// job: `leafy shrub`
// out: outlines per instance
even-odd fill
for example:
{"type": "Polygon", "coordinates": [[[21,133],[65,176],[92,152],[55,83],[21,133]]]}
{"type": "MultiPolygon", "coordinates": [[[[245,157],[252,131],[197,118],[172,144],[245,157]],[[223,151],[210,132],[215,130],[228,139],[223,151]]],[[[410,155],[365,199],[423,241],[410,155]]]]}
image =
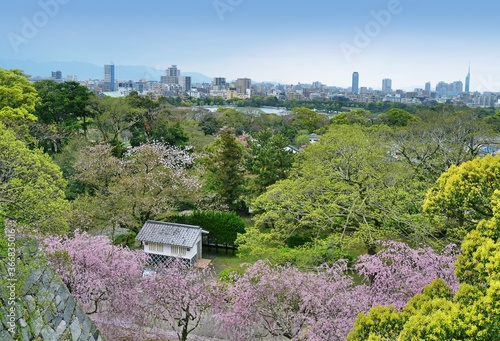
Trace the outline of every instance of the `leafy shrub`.
{"type": "Polygon", "coordinates": [[[227,245],[233,247],[238,233],[245,233],[245,224],[242,218],[235,213],[231,212],[211,211],[196,211],[191,215],[176,215],[168,218],[169,222],[200,226],[203,229],[209,232],[207,237],[209,243],[227,245]]]}

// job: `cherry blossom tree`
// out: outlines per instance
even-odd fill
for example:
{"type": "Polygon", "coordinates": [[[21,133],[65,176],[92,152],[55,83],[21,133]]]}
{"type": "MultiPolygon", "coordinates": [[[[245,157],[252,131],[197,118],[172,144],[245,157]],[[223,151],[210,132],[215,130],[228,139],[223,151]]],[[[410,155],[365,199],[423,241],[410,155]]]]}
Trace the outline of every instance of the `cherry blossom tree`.
{"type": "Polygon", "coordinates": [[[442,278],[454,291],[459,285],[454,273],[454,263],[456,259],[457,249],[452,244],[439,253],[435,253],[431,248],[412,249],[404,243],[396,242],[384,242],[378,254],[361,256],[354,266],[357,274],[361,276],[362,283],[357,285],[349,274],[347,260],[338,261],[331,266],[322,265],[313,272],[304,272],[290,266],[271,265],[269,261],[260,261],[249,267],[243,275],[235,276],[234,283],[227,287],[227,308],[216,315],[219,331],[232,339],[243,340],[251,340],[269,335],[283,337],[293,340],[344,340],[359,313],[366,312],[372,307],[380,304],[393,305],[400,310],[415,294],[419,293],[436,278],[442,278]]]}
{"type": "Polygon", "coordinates": [[[112,153],[112,147],[108,145],[101,145],[89,147],[83,150],[79,159],[75,166],[77,173],[74,178],[92,189],[91,193],[78,196],[73,205],[73,223],[85,222],[85,229],[101,229],[121,227],[131,230],[137,230],[149,219],[155,219],[162,215],[167,215],[175,211],[184,203],[189,202],[193,204],[197,202],[201,185],[198,177],[193,170],[194,166],[194,157],[187,148],[172,147],[157,141],[132,148],[121,158],[115,157],[112,153]]]}
{"type": "Polygon", "coordinates": [[[66,285],[75,299],[89,315],[106,313],[107,316],[121,318],[129,316],[134,312],[139,304],[139,292],[143,270],[146,263],[146,254],[141,251],[132,251],[126,248],[111,245],[109,238],[105,236],[92,236],[87,233],[81,233],[77,231],[73,237],[51,237],[44,240],[45,251],[49,260],[62,280],[66,285]]]}
{"type": "Polygon", "coordinates": [[[222,297],[216,282],[209,268],[201,269],[192,269],[188,267],[181,261],[173,261],[167,267],[161,268],[153,275],[146,277],[143,288],[145,293],[147,293],[148,307],[147,313],[149,317],[155,325],[158,321],[165,321],[176,333],[179,340],[186,341],[189,334],[199,326],[202,319],[210,313],[212,309],[217,309],[222,303],[222,297]]]}
{"type": "Polygon", "coordinates": [[[210,269],[190,269],[181,262],[174,261],[166,268],[158,268],[154,275],[143,277],[146,255],[141,251],[134,251],[111,245],[107,237],[76,232],[73,237],[61,238],[52,237],[45,240],[45,250],[54,267],[75,298],[99,325],[112,325],[118,328],[138,331],[147,328],[162,330],[166,325],[176,332],[179,340],[186,341],[189,334],[207,322],[215,320],[218,333],[233,340],[251,340],[268,336],[273,336],[296,340],[345,340],[359,313],[366,313],[373,307],[379,305],[392,305],[395,312],[402,309],[414,295],[419,293],[437,277],[455,292],[459,284],[453,270],[458,250],[452,244],[438,254],[429,248],[413,249],[401,242],[384,242],[378,254],[361,256],[353,266],[357,276],[361,276],[361,285],[351,274],[348,261],[343,260],[306,271],[287,265],[274,265],[267,261],[259,261],[249,266],[244,273],[231,275],[228,282],[216,282],[210,269]]]}
{"type": "Polygon", "coordinates": [[[363,255],[359,257],[355,265],[355,270],[365,279],[365,284],[356,288],[357,292],[370,298],[370,305],[392,305],[399,310],[414,296],[422,291],[424,287],[437,278],[443,279],[455,293],[458,288],[458,280],[455,274],[455,268],[454,264],[459,250],[456,245],[450,244],[437,254],[432,248],[424,248],[412,249],[405,243],[393,241],[381,242],[382,248],[374,255],[363,255]]]}

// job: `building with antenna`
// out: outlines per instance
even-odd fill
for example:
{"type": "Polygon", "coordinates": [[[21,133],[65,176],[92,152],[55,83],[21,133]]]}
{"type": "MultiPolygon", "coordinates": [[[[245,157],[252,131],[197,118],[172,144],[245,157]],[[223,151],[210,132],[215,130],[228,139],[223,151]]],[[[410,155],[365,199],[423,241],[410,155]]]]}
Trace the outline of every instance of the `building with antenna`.
{"type": "Polygon", "coordinates": [[[470,91],[470,62],[469,64],[468,73],[465,80],[465,93],[469,93],[470,91]]]}

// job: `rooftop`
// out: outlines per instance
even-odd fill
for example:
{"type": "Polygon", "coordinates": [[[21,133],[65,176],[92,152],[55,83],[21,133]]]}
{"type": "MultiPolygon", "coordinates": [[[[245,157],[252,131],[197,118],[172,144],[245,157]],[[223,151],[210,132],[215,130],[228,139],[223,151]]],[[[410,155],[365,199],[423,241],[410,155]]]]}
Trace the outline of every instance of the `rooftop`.
{"type": "Polygon", "coordinates": [[[136,237],[136,240],[150,242],[189,247],[194,247],[197,239],[200,233],[209,233],[203,230],[198,226],[155,221],[148,220],[141,229],[136,237]]]}

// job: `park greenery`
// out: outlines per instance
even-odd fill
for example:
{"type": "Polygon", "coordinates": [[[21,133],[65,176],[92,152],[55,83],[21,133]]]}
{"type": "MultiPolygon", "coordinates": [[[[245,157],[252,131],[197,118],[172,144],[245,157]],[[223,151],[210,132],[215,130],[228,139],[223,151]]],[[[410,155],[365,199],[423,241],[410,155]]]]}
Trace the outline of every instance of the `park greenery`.
{"type": "MultiPolygon", "coordinates": [[[[384,103],[355,104],[341,100],[300,102],[258,97],[229,103],[235,106],[210,112],[199,105],[227,105],[222,99],[201,100],[144,96],[134,92],[124,98],[108,98],[96,95],[77,82],[58,83],[48,80],[31,84],[20,70],[0,70],[0,226],[15,224],[18,237],[34,237],[40,240],[48,258],[81,307],[105,328],[115,325],[142,326],[135,337],[141,339],[146,328],[162,325],[174,330],[181,341],[209,319],[215,326],[213,333],[241,341],[273,336],[294,340],[493,340],[499,332],[498,294],[499,286],[500,155],[494,155],[499,143],[500,113],[491,108],[471,108],[451,105],[407,106],[384,103]],[[148,261],[133,238],[147,220],[160,220],[197,225],[210,232],[208,243],[236,247],[242,268],[227,270],[218,278],[208,270],[194,272],[177,264],[152,276],[142,276],[148,261]],[[266,114],[255,108],[263,105],[283,106],[291,109],[287,115],[266,114]],[[318,142],[309,142],[310,133],[319,136],[318,142]]],[[[7,245],[3,228],[0,234],[0,259],[5,259],[7,245]]]]}

